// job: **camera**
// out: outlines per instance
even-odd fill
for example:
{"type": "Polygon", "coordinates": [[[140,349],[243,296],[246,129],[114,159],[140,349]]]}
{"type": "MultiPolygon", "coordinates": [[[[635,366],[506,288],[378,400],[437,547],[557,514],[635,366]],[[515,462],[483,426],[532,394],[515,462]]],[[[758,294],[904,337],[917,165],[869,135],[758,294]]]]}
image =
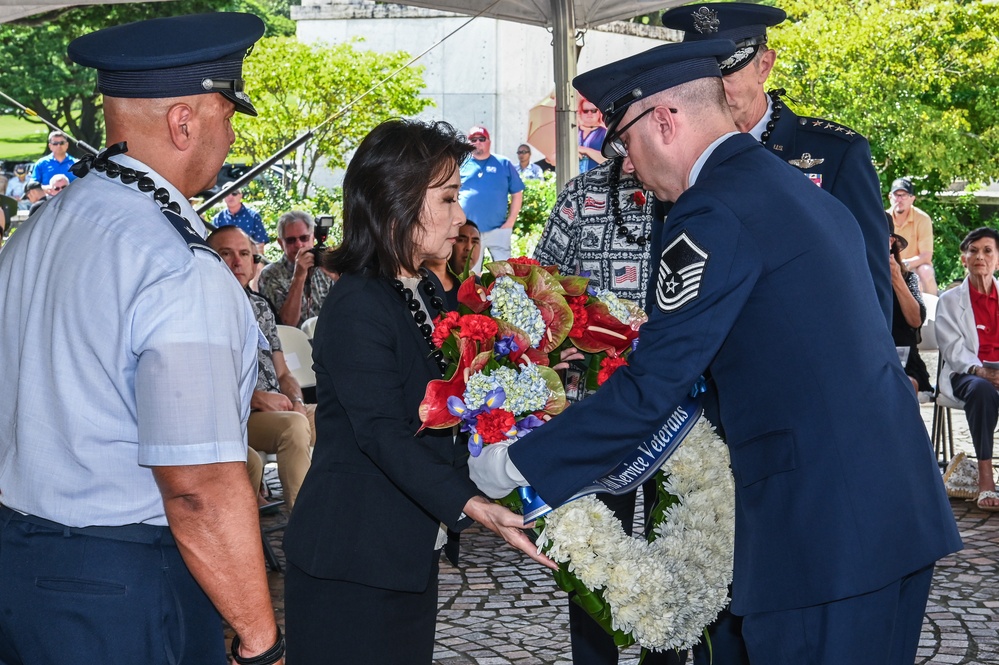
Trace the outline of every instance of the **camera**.
{"type": "Polygon", "coordinates": [[[329,234],[334,222],[334,217],[330,215],[315,216],[315,222],[314,233],[315,243],[314,247],[309,250],[313,255],[314,259],[314,265],[309,269],[304,288],[304,293],[307,298],[311,298],[312,286],[312,276],[317,266],[322,266],[322,258],[327,249],[326,244],[329,234]]]}

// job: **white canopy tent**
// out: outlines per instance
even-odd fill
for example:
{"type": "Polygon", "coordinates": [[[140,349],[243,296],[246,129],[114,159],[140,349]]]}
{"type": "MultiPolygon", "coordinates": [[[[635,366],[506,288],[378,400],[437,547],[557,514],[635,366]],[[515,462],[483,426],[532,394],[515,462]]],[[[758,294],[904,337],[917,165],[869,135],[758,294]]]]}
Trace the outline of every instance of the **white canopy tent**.
{"type": "Polygon", "coordinates": [[[553,32],[556,130],[556,163],[557,185],[560,190],[578,172],[578,151],[577,141],[573,131],[575,108],[571,83],[576,74],[576,35],[579,31],[616,20],[625,19],[682,4],[691,0],[396,0],[396,4],[415,6],[448,11],[471,16],[477,15],[547,27],[553,32]]]}
{"type": "MultiPolygon", "coordinates": [[[[560,190],[578,171],[578,150],[573,132],[574,108],[571,82],[576,74],[576,32],[612,21],[624,19],[681,4],[690,0],[398,0],[398,4],[448,11],[469,16],[483,16],[547,27],[552,31],[553,42],[557,147],[556,160],[557,183],[560,190]]],[[[37,0],[31,3],[6,0],[0,0],[0,22],[7,22],[51,10],[86,4],[111,4],[86,1],[68,3],[60,0],[37,0]]],[[[112,4],[129,0],[111,0],[112,4]]]]}

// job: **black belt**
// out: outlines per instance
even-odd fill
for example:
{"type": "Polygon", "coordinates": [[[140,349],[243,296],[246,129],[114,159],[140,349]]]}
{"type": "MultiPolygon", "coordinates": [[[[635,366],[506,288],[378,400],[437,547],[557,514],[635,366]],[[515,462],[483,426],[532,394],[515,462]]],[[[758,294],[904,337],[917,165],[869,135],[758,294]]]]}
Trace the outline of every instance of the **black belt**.
{"type": "Polygon", "coordinates": [[[21,513],[0,504],[0,523],[5,524],[12,521],[19,522],[24,522],[43,527],[56,532],[61,532],[65,536],[78,535],[127,542],[151,545],[160,544],[175,546],[175,542],[169,527],[144,524],[132,524],[120,526],[103,526],[71,527],[35,516],[21,513]]]}

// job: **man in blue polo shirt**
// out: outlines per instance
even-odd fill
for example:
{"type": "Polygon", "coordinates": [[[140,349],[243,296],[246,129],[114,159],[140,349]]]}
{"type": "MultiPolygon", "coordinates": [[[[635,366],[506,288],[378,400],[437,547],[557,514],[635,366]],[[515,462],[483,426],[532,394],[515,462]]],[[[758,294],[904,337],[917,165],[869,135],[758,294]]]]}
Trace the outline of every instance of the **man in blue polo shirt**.
{"type": "Polygon", "coordinates": [[[237,188],[228,192],[224,199],[226,207],[215,215],[212,220],[212,224],[217,228],[233,225],[237,226],[249,235],[256,245],[255,249],[256,253],[262,253],[263,245],[270,241],[259,212],[248,207],[243,204],[243,191],[237,188]]]}
{"type": "MultiPolygon", "coordinates": [[[[480,125],[469,129],[468,140],[474,147],[471,157],[462,166],[460,171],[461,183],[459,201],[467,217],[475,220],[481,232],[482,246],[487,249],[493,262],[509,259],[512,230],[522,205],[524,186],[513,163],[505,157],[491,154],[491,140],[488,130],[480,125]]],[[[481,270],[481,260],[474,268],[475,273],[481,270]]]]}
{"type": "Polygon", "coordinates": [[[51,132],[48,139],[48,147],[51,152],[37,161],[34,166],[31,179],[39,182],[43,185],[48,185],[53,175],[64,174],[72,181],[77,177],[69,171],[77,160],[68,154],[69,141],[67,135],[61,131],[56,130],[51,132]]]}

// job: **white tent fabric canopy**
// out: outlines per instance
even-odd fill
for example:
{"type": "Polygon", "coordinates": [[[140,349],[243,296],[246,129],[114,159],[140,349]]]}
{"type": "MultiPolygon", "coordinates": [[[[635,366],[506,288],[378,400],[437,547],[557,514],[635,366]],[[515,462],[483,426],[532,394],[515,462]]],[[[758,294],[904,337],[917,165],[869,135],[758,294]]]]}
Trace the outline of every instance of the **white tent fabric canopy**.
{"type": "Polygon", "coordinates": [[[135,1],[133,0],[111,0],[99,3],[86,0],[78,2],[66,2],[66,0],[39,0],[29,3],[7,0],[0,0],[0,24],[31,16],[48,11],[79,5],[92,4],[112,4],[135,1]]]}

